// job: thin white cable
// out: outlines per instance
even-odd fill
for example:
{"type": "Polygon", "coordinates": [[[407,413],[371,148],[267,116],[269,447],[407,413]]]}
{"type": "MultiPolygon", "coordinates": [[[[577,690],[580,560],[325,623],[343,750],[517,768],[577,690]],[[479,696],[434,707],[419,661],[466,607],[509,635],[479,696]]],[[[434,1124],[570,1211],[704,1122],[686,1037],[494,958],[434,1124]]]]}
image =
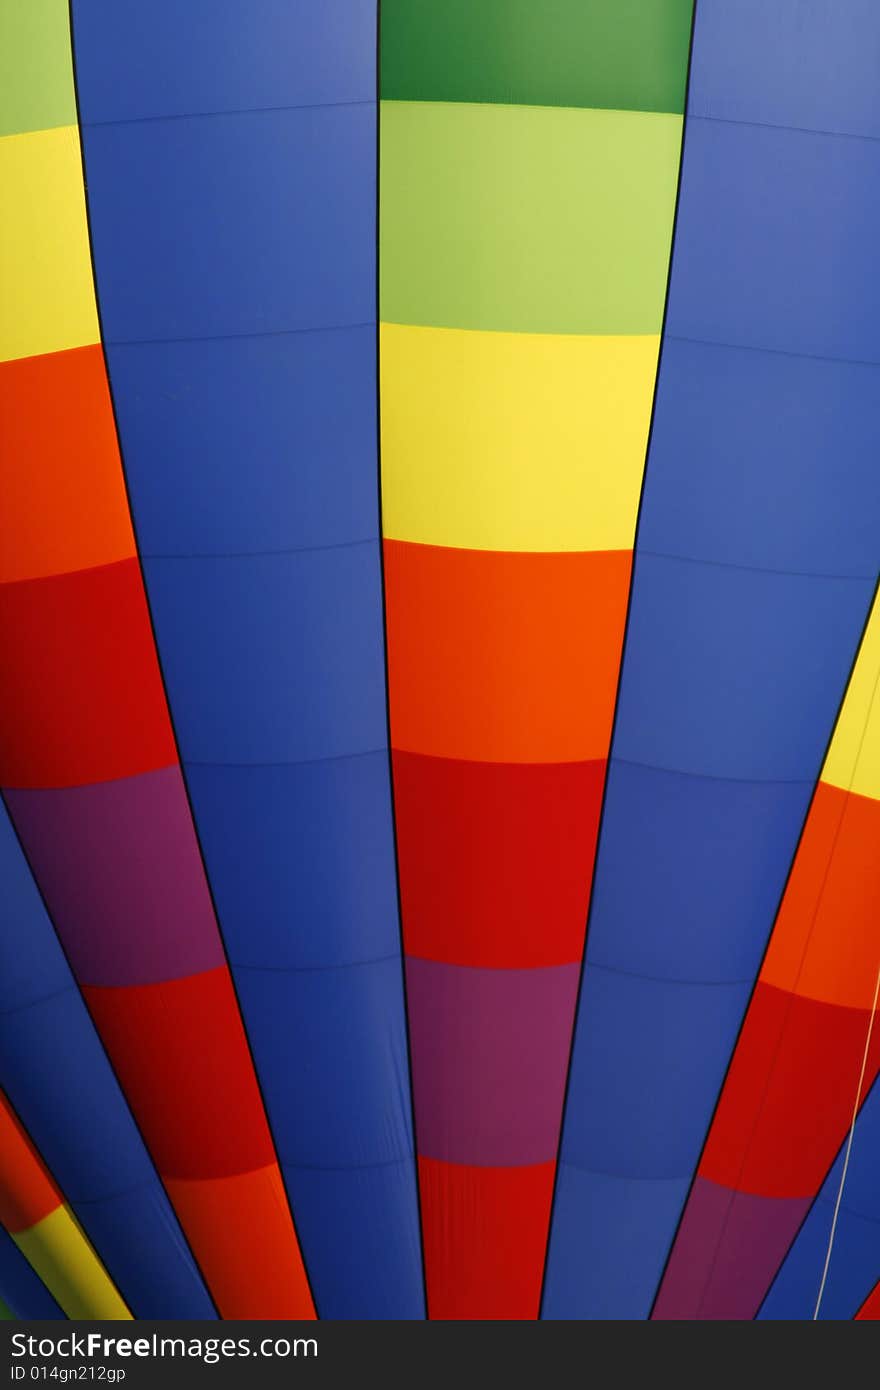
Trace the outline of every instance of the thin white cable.
{"type": "Polygon", "coordinates": [[[848,1136],[840,1182],[834,1209],[824,1267],[812,1320],[818,1320],[821,1305],[827,1279],[842,1199],[861,1099],[872,1035],[880,993],[880,967],[878,971],[856,1097],[848,1136]]]}

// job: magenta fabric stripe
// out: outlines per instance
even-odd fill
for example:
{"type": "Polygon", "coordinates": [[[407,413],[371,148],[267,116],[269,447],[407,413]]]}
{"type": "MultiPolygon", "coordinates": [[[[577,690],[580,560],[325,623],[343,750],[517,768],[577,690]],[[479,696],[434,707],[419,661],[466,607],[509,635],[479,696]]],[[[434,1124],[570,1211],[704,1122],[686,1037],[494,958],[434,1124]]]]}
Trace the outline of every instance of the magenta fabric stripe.
{"type": "Polygon", "coordinates": [[[8,805],[79,980],[89,985],[110,986],[142,985],[192,975],[225,965],[224,958],[179,766],[173,766],[127,778],[70,788],[7,790],[8,805]]]}
{"type": "Polygon", "coordinates": [[[496,969],[451,965],[408,956],[406,965],[419,1154],[436,1160],[482,1166],[533,1165],[555,1158],[571,1022],[579,969],[578,964],[526,969],[496,969]]]}
{"type": "Polygon", "coordinates": [[[698,1176],[682,1221],[674,1251],[652,1317],[661,1320],[752,1320],[811,1203],[811,1198],[772,1198],[734,1191],[698,1176]]]}

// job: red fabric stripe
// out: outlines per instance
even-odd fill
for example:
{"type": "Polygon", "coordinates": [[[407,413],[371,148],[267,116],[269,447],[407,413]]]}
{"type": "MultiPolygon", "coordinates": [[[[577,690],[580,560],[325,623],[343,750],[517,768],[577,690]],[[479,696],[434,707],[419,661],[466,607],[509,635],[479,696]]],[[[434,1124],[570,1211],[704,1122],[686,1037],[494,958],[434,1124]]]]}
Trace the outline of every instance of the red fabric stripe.
{"type": "Polygon", "coordinates": [[[419,1166],[429,1317],[440,1320],[534,1320],[538,1314],[555,1163],[501,1168],[457,1165],[420,1157],[419,1166]]]}
{"type": "Polygon", "coordinates": [[[880,1320],[880,1283],[879,1281],[863,1304],[856,1316],[857,1320],[880,1320]]]}
{"type": "Polygon", "coordinates": [[[229,972],[225,967],[152,985],[111,988],[84,986],[84,996],[162,1177],[193,1178],[225,1177],[268,1166],[275,1156],[229,972]]]}
{"type": "Polygon", "coordinates": [[[469,966],[500,967],[550,966],[580,960],[605,770],[605,761],[555,764],[496,764],[451,760],[395,751],[393,755],[402,904],[407,954],[469,966]]]}
{"type": "Polygon", "coordinates": [[[154,646],[138,561],[134,558],[104,567],[35,580],[0,585],[0,784],[19,788],[78,785],[127,776],[175,763],[176,753],[154,646]]]}
{"type": "Polygon", "coordinates": [[[12,1235],[26,1230],[58,1208],[63,1202],[62,1196],[26,1133],[9,1107],[5,1098],[0,1092],[0,1222],[12,1235]]]}
{"type": "MultiPolygon", "coordinates": [[[[767,1197],[812,1197],[819,1190],[850,1123],[868,1030],[869,1012],[813,1001],[759,982],[738,1045],[699,1169],[700,1175],[726,1187],[767,1197]]],[[[874,1029],[863,1091],[866,1096],[880,1065],[880,1030],[874,1029]]]]}

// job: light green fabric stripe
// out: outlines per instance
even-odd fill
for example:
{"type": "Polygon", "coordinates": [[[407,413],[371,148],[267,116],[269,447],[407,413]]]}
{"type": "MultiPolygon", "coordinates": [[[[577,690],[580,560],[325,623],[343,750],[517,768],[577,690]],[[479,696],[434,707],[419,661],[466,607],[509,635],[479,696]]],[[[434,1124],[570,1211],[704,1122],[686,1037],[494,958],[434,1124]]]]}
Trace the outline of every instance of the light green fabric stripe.
{"type": "Polygon", "coordinates": [[[76,124],[76,114],[70,46],[68,0],[0,0],[0,135],[15,134],[76,124]]]}
{"type": "Polygon", "coordinates": [[[381,316],[385,321],[462,328],[548,333],[651,334],[661,329],[683,118],[672,114],[562,108],[388,101],[381,104],[381,316]]]}

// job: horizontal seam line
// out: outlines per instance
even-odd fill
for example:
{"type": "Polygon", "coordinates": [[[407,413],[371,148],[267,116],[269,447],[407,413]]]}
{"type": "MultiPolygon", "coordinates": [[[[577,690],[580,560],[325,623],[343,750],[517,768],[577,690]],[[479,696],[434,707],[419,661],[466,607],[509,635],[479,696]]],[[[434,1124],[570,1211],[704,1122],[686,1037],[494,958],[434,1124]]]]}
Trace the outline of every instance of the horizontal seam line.
{"type": "Polygon", "coordinates": [[[809,135],[817,135],[837,139],[863,141],[876,144],[880,143],[880,136],[848,131],[837,131],[821,128],[780,123],[717,116],[689,111],[687,120],[772,130],[809,135]]]}
{"type": "Polygon", "coordinates": [[[75,980],[59,989],[2,1010],[0,1010],[0,1017],[6,1018],[25,1011],[31,1008],[36,1008],[45,1003],[68,994],[78,994],[79,990],[75,980]]]}
{"type": "Polygon", "coordinates": [[[763,786],[802,786],[812,788],[816,782],[809,777],[795,778],[755,778],[733,777],[717,774],[698,772],[641,761],[612,754],[610,761],[611,765],[618,764],[637,767],[656,772],[667,773],[688,778],[742,785],[763,786]]]}
{"type": "Polygon", "coordinates": [[[315,102],[295,103],[272,106],[236,107],[207,111],[195,111],[109,119],[82,122],[81,130],[88,130],[157,123],[209,119],[247,115],[271,114],[295,111],[373,107],[377,105],[375,97],[327,102],[315,102]]]}
{"type": "Polygon", "coordinates": [[[689,1179],[691,1170],[685,1171],[678,1175],[664,1177],[617,1172],[575,1162],[562,1156],[559,1161],[561,1166],[570,1168],[580,1172],[597,1175],[619,1181],[666,1183],[687,1183],[689,1179]]]}
{"type": "Polygon", "coordinates": [[[564,970],[570,971],[580,966],[580,958],[565,962],[529,965],[477,965],[467,962],[449,961],[421,955],[404,949],[403,958],[405,962],[416,961],[453,970],[477,971],[499,975],[510,975],[514,973],[533,975],[536,971],[564,970]]]}
{"type": "MultiPolygon", "coordinates": [[[[880,1217],[863,1211],[843,1201],[840,1209],[844,1211],[849,1215],[854,1217],[859,1220],[867,1221],[873,1224],[880,1225],[880,1217]]],[[[833,1206],[833,1198],[829,1195],[824,1195],[820,1192],[816,1198],[817,1203],[823,1206],[833,1206]]]]}
{"type": "Polygon", "coordinates": [[[38,794],[44,792],[69,792],[84,791],[101,787],[117,786],[137,779],[154,776],[160,773],[180,770],[180,764],[175,760],[158,766],[115,777],[101,778],[93,781],[81,783],[66,783],[55,785],[42,784],[36,785],[17,785],[3,782],[0,787],[3,793],[10,792],[14,794],[38,794]]]}
{"type": "Polygon", "coordinates": [[[607,754],[595,753],[578,757],[556,758],[519,758],[512,756],[493,758],[473,756],[461,753],[436,753],[395,743],[392,738],[392,752],[426,758],[431,757],[442,761],[485,766],[498,766],[524,768],[545,768],[602,763],[607,762],[607,754]]]}
{"type": "Polygon", "coordinates": [[[141,552],[141,559],[145,561],[201,560],[254,559],[280,557],[326,551],[350,549],[374,545],[378,547],[380,541],[378,535],[355,540],[305,546],[282,548],[271,550],[201,552],[141,552]]]}
{"type": "Polygon", "coordinates": [[[92,1197],[68,1197],[69,1203],[75,1213],[81,1207],[88,1207],[97,1205],[104,1202],[116,1200],[121,1197],[125,1197],[142,1190],[156,1190],[160,1196],[165,1196],[158,1177],[149,1176],[140,1181],[126,1187],[106,1193],[101,1193],[92,1197]]]}
{"type": "Polygon", "coordinates": [[[208,761],[183,758],[181,767],[238,769],[249,768],[282,768],[306,766],[321,763],[342,761],[368,757],[388,753],[387,745],[355,752],[319,756],[312,758],[283,760],[231,762],[227,761],[208,761]]]}
{"type": "Polygon", "coordinates": [[[727,980],[719,980],[687,979],[668,977],[661,977],[605,965],[600,962],[591,960],[587,957],[585,961],[585,965],[587,972],[592,969],[653,983],[712,988],[719,987],[735,987],[752,984],[754,977],[746,977],[727,980]]]}
{"type": "Polygon", "coordinates": [[[522,761],[499,759],[483,759],[425,752],[405,748],[392,745],[392,752],[427,761],[442,763],[452,763],[492,768],[530,769],[559,768],[579,768],[601,766],[607,764],[608,754],[588,758],[544,761],[522,761]]]}
{"type": "Polygon", "coordinates": [[[678,342],[748,352],[830,363],[876,368],[880,367],[880,360],[854,358],[796,351],[788,349],[741,343],[725,340],[716,340],[683,334],[667,333],[666,341],[678,342]]]}
{"type": "Polygon", "coordinates": [[[45,584],[55,581],[62,581],[75,578],[90,576],[116,569],[137,565],[138,555],[136,549],[127,554],[70,569],[65,569],[0,581],[0,591],[11,591],[24,585],[45,584]]]}
{"type": "Polygon", "coordinates": [[[464,99],[440,97],[385,96],[380,93],[380,103],[393,103],[397,105],[430,106],[445,108],[467,106],[482,108],[496,108],[520,110],[563,111],[582,113],[606,113],[614,115],[651,116],[658,115],[683,120],[684,114],[683,109],[672,110],[664,108],[642,107],[603,106],[582,104],[500,101],[476,98],[464,99]]]}
{"type": "Polygon", "coordinates": [[[282,1166],[300,1171],[325,1172],[355,1172],[403,1166],[414,1163],[416,1155],[412,1152],[400,1158],[361,1164],[311,1164],[297,1162],[280,1156],[279,1161],[282,1166]]]}
{"type": "Polygon", "coordinates": [[[309,966],[285,966],[255,965],[230,959],[230,965],[233,970],[242,970],[257,973],[269,973],[299,975],[353,969],[375,964],[402,960],[399,951],[394,953],[358,960],[341,962],[337,964],[332,964],[309,966]]]}
{"type": "Polygon", "coordinates": [[[356,329],[376,329],[376,320],[367,320],[348,323],[325,325],[311,325],[295,328],[247,331],[238,333],[213,334],[126,339],[106,339],[104,345],[108,349],[121,348],[132,346],[167,345],[175,344],[254,340],[322,333],[341,332],[356,329]]]}
{"type": "Polygon", "coordinates": [[[638,549],[636,556],[647,556],[665,559],[692,565],[783,577],[801,577],[809,579],[841,581],[860,583],[871,582],[876,579],[876,573],[856,574],[843,574],[827,572],[813,572],[747,565],[741,563],[710,559],[648,549],[638,549]]]}
{"type": "Polygon", "coordinates": [[[438,1156],[419,1148],[417,1152],[417,1158],[455,1168],[478,1169],[529,1169],[543,1167],[554,1164],[555,1156],[555,1150],[545,1159],[530,1159],[524,1162],[499,1160],[484,1162],[471,1159],[453,1159],[446,1156],[438,1156]]]}
{"type": "Polygon", "coordinates": [[[610,340],[629,345],[635,340],[649,340],[653,343],[659,343],[661,336],[659,330],[641,333],[610,332],[600,333],[559,333],[550,331],[478,328],[471,328],[445,324],[438,325],[379,317],[379,328],[397,328],[436,333],[468,335],[505,336],[516,339],[531,338],[569,341],[580,339],[599,342],[610,340]]]}

